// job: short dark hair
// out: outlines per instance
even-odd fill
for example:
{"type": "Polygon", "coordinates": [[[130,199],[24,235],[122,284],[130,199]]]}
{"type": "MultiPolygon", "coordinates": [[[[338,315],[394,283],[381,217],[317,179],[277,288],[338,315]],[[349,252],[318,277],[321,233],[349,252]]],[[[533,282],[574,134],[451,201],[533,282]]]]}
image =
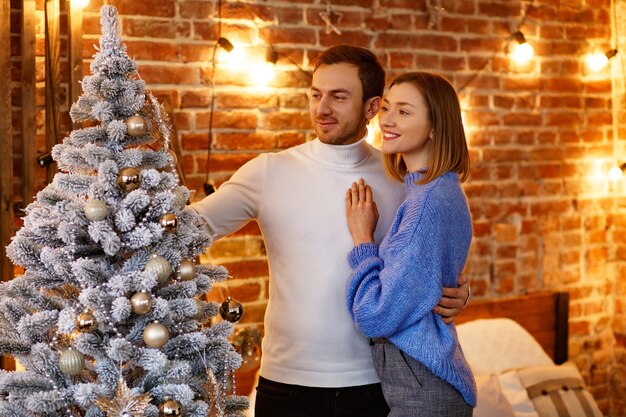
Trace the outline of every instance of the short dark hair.
{"type": "Polygon", "coordinates": [[[347,45],[344,44],[331,47],[322,52],[314,61],[314,73],[321,65],[328,65],[346,63],[357,67],[363,91],[363,102],[373,97],[382,97],[385,85],[385,71],[376,56],[368,49],[352,45],[347,45]]]}

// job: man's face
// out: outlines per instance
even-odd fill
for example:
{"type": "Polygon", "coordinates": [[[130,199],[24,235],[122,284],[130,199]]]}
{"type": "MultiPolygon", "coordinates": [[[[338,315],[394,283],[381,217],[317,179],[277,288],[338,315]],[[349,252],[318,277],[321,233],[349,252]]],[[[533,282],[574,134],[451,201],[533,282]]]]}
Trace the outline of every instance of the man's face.
{"type": "Polygon", "coordinates": [[[316,70],[313,75],[310,97],[310,116],[316,133],[321,142],[329,144],[340,145],[355,143],[365,135],[367,120],[375,115],[375,111],[370,117],[366,109],[370,101],[364,104],[362,100],[363,94],[361,83],[358,74],[358,67],[340,62],[339,64],[323,65],[316,70]]]}

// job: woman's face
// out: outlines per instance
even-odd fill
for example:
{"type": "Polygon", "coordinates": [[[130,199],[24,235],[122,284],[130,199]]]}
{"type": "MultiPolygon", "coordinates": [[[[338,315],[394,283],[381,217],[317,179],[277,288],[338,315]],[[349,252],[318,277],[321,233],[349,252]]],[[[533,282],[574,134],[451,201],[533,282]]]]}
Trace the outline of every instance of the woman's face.
{"type": "Polygon", "coordinates": [[[393,85],[383,99],[379,117],[379,122],[382,133],[382,152],[386,154],[400,153],[410,173],[428,166],[431,138],[433,134],[431,120],[425,99],[419,89],[410,82],[393,85]]]}

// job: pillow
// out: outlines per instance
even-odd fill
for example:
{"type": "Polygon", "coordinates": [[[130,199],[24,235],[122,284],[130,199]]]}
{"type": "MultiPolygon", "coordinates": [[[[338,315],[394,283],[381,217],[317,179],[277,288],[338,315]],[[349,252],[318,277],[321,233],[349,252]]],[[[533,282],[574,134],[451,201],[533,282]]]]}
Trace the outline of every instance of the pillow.
{"type": "Polygon", "coordinates": [[[502,392],[498,378],[494,373],[480,375],[475,377],[477,389],[477,404],[474,410],[473,417],[515,417],[512,407],[502,392]]]}
{"type": "Polygon", "coordinates": [[[536,410],[540,417],[578,416],[593,417],[602,417],[602,414],[590,393],[585,389],[583,380],[576,366],[570,362],[562,365],[543,366],[526,368],[517,371],[519,378],[533,403],[536,410]]]}
{"type": "Polygon", "coordinates": [[[501,390],[503,394],[511,405],[516,417],[539,417],[532,402],[520,380],[516,371],[514,370],[497,375],[500,384],[501,390]]]}
{"type": "Polygon", "coordinates": [[[464,323],[457,326],[458,338],[466,359],[475,375],[494,373],[498,374],[504,371],[532,366],[553,365],[553,361],[544,351],[539,343],[519,324],[509,318],[495,318],[493,319],[480,319],[464,323]]]}

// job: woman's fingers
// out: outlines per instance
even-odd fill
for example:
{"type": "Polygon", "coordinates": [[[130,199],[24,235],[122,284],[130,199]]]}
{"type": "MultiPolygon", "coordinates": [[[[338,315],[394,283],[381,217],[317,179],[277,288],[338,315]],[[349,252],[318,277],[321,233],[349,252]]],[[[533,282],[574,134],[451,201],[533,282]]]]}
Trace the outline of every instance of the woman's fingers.
{"type": "Polygon", "coordinates": [[[359,200],[361,200],[365,201],[366,197],[366,187],[363,179],[361,178],[358,183],[358,196],[359,200]]]}

